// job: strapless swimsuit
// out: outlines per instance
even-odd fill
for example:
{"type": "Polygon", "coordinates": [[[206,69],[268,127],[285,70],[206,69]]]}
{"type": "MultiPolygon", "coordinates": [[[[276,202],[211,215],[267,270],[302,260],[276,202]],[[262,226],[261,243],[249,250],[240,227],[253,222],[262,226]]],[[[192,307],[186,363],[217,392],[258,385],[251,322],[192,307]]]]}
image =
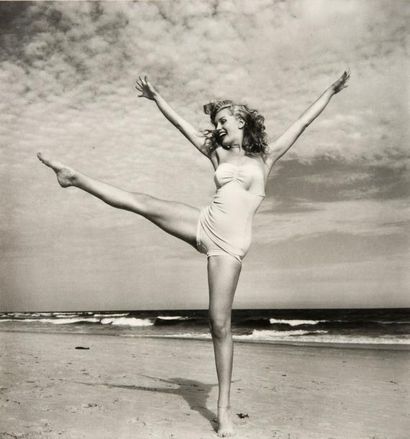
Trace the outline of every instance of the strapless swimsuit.
{"type": "Polygon", "coordinates": [[[254,215],[264,198],[264,180],[263,173],[257,165],[250,163],[238,166],[230,163],[221,163],[215,171],[214,179],[217,189],[211,204],[201,210],[197,230],[197,249],[209,257],[215,255],[230,255],[241,263],[249,248],[251,242],[252,224],[254,215]],[[252,185],[258,189],[251,192],[247,189],[252,185]]]}

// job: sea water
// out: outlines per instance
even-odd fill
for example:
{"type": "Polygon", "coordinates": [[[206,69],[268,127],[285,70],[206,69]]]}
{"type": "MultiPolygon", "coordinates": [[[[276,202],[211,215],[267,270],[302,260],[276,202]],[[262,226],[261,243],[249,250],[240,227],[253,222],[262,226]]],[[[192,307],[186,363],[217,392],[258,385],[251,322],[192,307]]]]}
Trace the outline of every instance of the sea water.
{"type": "MultiPolygon", "coordinates": [[[[410,348],[410,308],[400,309],[274,309],[233,310],[232,329],[235,341],[265,343],[330,345],[336,347],[363,347],[410,348]]],[[[100,334],[128,337],[162,337],[167,338],[210,339],[207,310],[152,310],[150,311],[110,311],[36,312],[16,312],[0,313],[0,331],[13,331],[59,333],[100,334]]]]}

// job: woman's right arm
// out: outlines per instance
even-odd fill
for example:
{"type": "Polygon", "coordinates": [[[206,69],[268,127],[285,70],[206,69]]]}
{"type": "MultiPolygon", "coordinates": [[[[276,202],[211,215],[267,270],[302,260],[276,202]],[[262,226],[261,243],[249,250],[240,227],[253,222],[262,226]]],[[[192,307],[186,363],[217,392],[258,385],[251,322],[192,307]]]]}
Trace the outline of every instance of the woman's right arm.
{"type": "Polygon", "coordinates": [[[140,76],[136,83],[135,88],[141,93],[138,97],[144,97],[155,102],[160,111],[196,148],[207,157],[210,158],[210,154],[205,135],[196,129],[182,118],[165,100],[148,80],[146,76],[143,80],[140,76]]]}

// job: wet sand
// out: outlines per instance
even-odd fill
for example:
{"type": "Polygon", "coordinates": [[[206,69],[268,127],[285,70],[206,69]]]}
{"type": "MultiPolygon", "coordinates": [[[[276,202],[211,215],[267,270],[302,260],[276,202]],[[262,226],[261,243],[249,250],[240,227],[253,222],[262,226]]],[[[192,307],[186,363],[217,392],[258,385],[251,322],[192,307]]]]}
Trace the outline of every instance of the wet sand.
{"type": "MultiPolygon", "coordinates": [[[[129,338],[100,335],[52,334],[13,332],[0,332],[0,438],[139,439],[201,439],[216,438],[214,422],[217,390],[212,345],[209,341],[129,338]]],[[[232,405],[237,438],[256,439],[407,439],[410,429],[410,352],[406,350],[368,349],[353,349],[236,343],[232,394],[232,405]]]]}

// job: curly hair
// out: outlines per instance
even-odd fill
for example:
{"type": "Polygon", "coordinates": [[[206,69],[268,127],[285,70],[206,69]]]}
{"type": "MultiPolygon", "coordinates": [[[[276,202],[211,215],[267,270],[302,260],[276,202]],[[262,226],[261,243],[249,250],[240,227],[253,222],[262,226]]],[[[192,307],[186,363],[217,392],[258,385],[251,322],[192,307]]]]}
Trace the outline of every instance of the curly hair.
{"type": "MultiPolygon", "coordinates": [[[[243,120],[245,125],[244,124],[243,149],[249,155],[266,155],[268,149],[267,136],[266,131],[265,133],[264,117],[258,113],[258,111],[254,109],[250,109],[247,105],[237,104],[229,100],[224,100],[222,101],[212,102],[204,105],[204,112],[209,115],[212,123],[214,123],[216,115],[222,109],[229,109],[232,115],[243,120]]],[[[221,146],[216,130],[206,130],[205,132],[210,150],[214,150],[219,146],[221,146]]]]}

